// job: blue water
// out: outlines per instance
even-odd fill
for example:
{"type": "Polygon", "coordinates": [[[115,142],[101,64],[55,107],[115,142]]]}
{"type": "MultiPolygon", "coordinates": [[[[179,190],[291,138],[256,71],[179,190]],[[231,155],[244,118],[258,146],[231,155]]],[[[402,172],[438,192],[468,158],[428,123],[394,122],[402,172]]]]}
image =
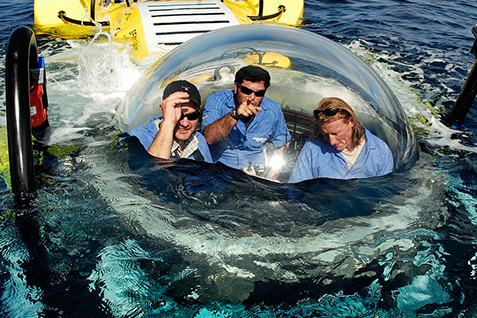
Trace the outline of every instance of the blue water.
{"type": "MultiPolygon", "coordinates": [[[[131,84],[150,62],[135,64],[121,54],[87,42],[38,37],[40,53],[46,57],[51,99],[50,123],[56,134],[38,167],[40,177],[38,194],[27,207],[16,207],[6,185],[0,185],[0,316],[11,317],[429,317],[477,317],[477,245],[477,174],[476,105],[471,109],[462,132],[451,131],[440,123],[439,116],[453,105],[475,60],[470,51],[475,39],[470,31],[477,21],[477,4],[469,1],[305,1],[304,29],[323,35],[345,46],[367,61],[393,90],[414,126],[421,150],[421,158],[411,171],[379,179],[356,182],[312,181],[296,187],[263,182],[223,167],[188,163],[158,166],[127,140],[116,135],[111,117],[114,107],[131,84]]],[[[10,32],[17,26],[33,24],[32,1],[0,2],[0,96],[4,97],[4,54],[10,32]]],[[[4,104],[0,104],[0,126],[4,126],[4,104]]]]}

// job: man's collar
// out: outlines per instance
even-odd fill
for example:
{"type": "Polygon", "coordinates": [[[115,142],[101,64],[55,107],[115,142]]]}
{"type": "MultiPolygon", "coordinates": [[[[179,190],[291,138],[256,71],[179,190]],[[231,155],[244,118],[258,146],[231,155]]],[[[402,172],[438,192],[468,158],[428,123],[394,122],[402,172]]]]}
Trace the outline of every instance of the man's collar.
{"type": "MultiPolygon", "coordinates": [[[[199,142],[195,132],[190,136],[190,138],[189,139],[185,141],[184,146],[185,144],[184,151],[181,151],[181,148],[179,143],[174,139],[173,140],[171,148],[171,158],[179,159],[180,158],[187,158],[191,156],[198,148],[199,142]],[[182,157],[181,155],[182,152],[182,157]]],[[[163,121],[163,118],[159,118],[154,121],[154,122],[159,132],[160,126],[163,121]]]]}
{"type": "Polygon", "coordinates": [[[199,144],[198,138],[194,132],[189,139],[184,142],[184,150],[182,151],[179,143],[175,140],[174,139],[172,145],[171,150],[171,158],[179,159],[180,158],[186,158],[190,157],[198,148],[199,144]]]}

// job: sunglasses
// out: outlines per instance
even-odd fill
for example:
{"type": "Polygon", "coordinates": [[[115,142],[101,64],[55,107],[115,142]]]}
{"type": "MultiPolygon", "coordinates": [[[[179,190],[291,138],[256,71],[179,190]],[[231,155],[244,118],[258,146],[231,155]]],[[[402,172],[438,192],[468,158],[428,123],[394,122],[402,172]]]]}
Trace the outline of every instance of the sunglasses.
{"type": "Polygon", "coordinates": [[[326,116],[330,117],[335,115],[339,112],[347,112],[347,110],[338,108],[327,108],[329,109],[319,110],[313,110],[314,118],[319,119],[319,115],[322,113],[326,116]]]}
{"type": "Polygon", "coordinates": [[[246,95],[250,95],[250,94],[254,93],[256,97],[263,97],[265,94],[266,90],[260,90],[256,91],[252,90],[251,89],[246,87],[239,84],[240,91],[244,94],[246,95]]]}
{"type": "Polygon", "coordinates": [[[181,118],[180,116],[180,121],[186,118],[190,121],[196,120],[200,117],[201,113],[201,112],[196,111],[198,112],[195,112],[187,114],[182,113],[181,118]]]}

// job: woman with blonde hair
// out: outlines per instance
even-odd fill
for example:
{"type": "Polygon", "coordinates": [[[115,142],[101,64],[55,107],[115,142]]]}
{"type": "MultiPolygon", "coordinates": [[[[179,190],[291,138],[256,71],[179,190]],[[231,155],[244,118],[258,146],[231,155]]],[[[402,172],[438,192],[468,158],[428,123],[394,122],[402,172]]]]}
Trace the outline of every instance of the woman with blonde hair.
{"type": "Polygon", "coordinates": [[[322,100],[313,112],[315,129],[313,138],[306,142],[298,158],[289,182],[298,182],[304,180],[318,178],[351,179],[382,176],[394,172],[394,163],[392,153],[387,144],[367,130],[357,118],[351,107],[340,98],[330,97],[322,100]]]}

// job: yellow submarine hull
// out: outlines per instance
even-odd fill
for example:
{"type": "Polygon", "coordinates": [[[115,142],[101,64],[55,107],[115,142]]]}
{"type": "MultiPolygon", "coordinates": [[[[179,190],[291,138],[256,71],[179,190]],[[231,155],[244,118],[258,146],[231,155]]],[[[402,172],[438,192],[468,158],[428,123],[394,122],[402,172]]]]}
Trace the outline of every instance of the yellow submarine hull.
{"type": "Polygon", "coordinates": [[[34,0],[34,19],[37,32],[70,38],[90,37],[101,31],[110,33],[114,41],[129,43],[135,49],[134,57],[143,58],[158,52],[164,52],[164,46],[180,44],[194,37],[212,30],[238,24],[275,23],[296,26],[302,23],[304,0],[229,0],[217,1],[213,0],[149,1],[124,1],[115,3],[119,1],[53,0],[34,0]]]}

